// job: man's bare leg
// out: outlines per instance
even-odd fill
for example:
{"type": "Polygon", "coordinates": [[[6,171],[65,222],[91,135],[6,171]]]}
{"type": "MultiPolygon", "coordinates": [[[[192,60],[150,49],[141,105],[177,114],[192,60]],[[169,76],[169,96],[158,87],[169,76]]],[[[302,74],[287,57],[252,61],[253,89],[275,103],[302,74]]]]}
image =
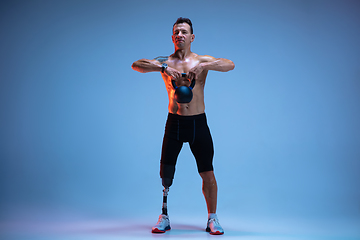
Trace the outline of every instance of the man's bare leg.
{"type": "Polygon", "coordinates": [[[213,171],[209,171],[205,172],[199,173],[203,180],[203,193],[207,204],[208,214],[208,220],[207,224],[206,231],[213,235],[220,235],[224,234],[224,231],[220,225],[216,214],[217,202],[217,183],[213,171]]]}
{"type": "Polygon", "coordinates": [[[203,185],[202,188],[205,199],[206,200],[208,213],[216,213],[217,203],[217,184],[214,173],[213,171],[208,171],[200,173],[200,177],[201,176],[203,181],[203,185]]]}

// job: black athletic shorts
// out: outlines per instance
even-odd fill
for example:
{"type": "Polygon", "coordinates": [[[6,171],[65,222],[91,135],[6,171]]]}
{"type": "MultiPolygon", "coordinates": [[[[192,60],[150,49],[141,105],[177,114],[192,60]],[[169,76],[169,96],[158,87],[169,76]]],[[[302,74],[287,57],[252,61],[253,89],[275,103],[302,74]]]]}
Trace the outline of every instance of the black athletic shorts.
{"type": "Polygon", "coordinates": [[[184,142],[188,142],[191,150],[196,160],[198,171],[199,173],[213,170],[213,164],[212,166],[214,152],[213,143],[209,128],[207,122],[205,113],[191,116],[183,116],[169,113],[165,128],[165,132],[163,140],[161,159],[160,177],[165,178],[169,178],[173,179],[177,159],[184,142]]]}

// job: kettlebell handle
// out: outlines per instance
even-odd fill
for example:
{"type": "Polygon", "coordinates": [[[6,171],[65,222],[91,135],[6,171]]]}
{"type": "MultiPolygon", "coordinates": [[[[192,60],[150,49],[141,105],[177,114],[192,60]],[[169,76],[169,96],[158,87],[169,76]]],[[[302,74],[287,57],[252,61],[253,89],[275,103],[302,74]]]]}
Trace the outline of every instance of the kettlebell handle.
{"type": "MultiPolygon", "coordinates": [[[[195,84],[195,79],[193,79],[192,78],[191,83],[189,87],[191,90],[194,88],[195,84]]],[[[172,84],[175,90],[176,89],[179,87],[177,85],[176,87],[176,83],[175,80],[171,80],[172,84]]],[[[181,73],[182,77],[186,77],[186,73],[181,73]]]]}

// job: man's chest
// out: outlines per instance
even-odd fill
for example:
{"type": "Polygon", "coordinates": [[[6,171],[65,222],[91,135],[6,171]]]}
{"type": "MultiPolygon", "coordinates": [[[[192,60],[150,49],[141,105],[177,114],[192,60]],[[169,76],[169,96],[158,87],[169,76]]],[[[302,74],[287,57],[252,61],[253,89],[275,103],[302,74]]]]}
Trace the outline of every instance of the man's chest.
{"type": "Polygon", "coordinates": [[[182,73],[187,73],[190,69],[194,67],[200,63],[198,60],[190,59],[192,60],[185,60],[187,59],[179,61],[181,60],[170,61],[168,65],[173,68],[177,70],[182,73]]]}

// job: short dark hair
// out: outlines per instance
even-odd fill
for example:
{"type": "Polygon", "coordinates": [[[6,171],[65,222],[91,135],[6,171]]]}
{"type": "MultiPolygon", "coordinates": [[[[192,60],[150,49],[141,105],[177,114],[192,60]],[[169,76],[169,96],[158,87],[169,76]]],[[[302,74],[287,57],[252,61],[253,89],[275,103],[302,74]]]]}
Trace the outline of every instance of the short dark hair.
{"type": "Polygon", "coordinates": [[[182,23],[186,23],[190,26],[191,34],[193,34],[193,29],[191,20],[188,18],[179,17],[173,25],[173,29],[175,25],[178,24],[182,23]]]}

